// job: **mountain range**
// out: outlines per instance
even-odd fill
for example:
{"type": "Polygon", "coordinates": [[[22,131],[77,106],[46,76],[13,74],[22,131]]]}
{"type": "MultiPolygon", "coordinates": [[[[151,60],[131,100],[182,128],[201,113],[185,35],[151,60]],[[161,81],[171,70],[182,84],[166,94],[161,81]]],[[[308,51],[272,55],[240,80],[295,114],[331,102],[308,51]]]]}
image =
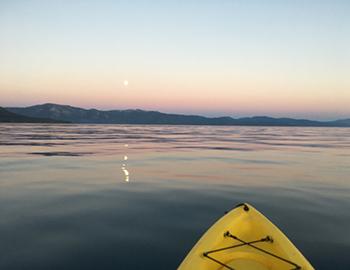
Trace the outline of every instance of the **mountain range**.
{"type": "Polygon", "coordinates": [[[19,114],[14,113],[1,107],[0,108],[0,122],[22,123],[64,123],[67,121],[63,121],[46,118],[36,117],[30,117],[19,114]]]}
{"type": "Polygon", "coordinates": [[[148,111],[136,109],[130,110],[108,110],[86,109],[66,105],[62,105],[50,103],[26,107],[12,107],[4,108],[7,110],[0,111],[0,122],[4,119],[1,115],[6,111],[14,114],[18,117],[27,117],[29,122],[33,122],[33,119],[41,119],[37,122],[58,122],[85,123],[110,124],[155,124],[178,125],[235,125],[258,126],[308,126],[331,127],[350,127],[350,119],[344,119],[332,121],[319,121],[303,119],[283,118],[276,118],[264,116],[246,117],[242,118],[222,117],[213,117],[213,118],[195,115],[169,114],[156,111],[148,111]]]}

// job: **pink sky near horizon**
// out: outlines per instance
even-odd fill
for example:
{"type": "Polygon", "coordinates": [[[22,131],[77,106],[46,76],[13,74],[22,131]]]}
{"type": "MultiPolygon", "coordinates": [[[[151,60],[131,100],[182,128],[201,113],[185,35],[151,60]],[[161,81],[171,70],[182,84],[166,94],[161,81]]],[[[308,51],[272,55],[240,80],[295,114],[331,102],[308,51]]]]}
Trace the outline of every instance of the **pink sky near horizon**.
{"type": "Polygon", "coordinates": [[[30,87],[29,82],[11,88],[16,90],[1,91],[1,106],[27,106],[45,103],[52,103],[65,104],[85,108],[110,109],[131,109],[136,108],[148,110],[156,110],[164,112],[200,114],[210,116],[228,115],[233,117],[240,116],[261,115],[302,117],[316,119],[330,119],[350,117],[349,101],[350,97],[350,92],[344,92],[342,97],[336,96],[327,90],[321,91],[321,86],[314,86],[315,91],[305,90],[302,95],[291,86],[276,83],[248,82],[232,82],[227,86],[221,81],[207,81],[201,84],[197,81],[180,83],[172,85],[165,80],[156,82],[140,82],[129,80],[129,84],[126,88],[121,80],[110,82],[105,81],[100,86],[98,81],[82,81],[78,80],[49,82],[41,84],[37,82],[30,87]]]}

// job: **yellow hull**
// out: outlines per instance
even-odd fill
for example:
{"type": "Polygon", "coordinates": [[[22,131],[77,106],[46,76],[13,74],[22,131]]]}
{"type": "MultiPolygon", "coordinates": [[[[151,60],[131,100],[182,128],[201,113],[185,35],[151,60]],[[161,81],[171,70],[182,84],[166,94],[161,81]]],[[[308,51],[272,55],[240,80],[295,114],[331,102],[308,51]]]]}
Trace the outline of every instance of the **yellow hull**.
{"type": "Polygon", "coordinates": [[[249,204],[241,204],[228,213],[215,223],[201,238],[186,257],[177,270],[224,270],[228,269],[241,270],[289,270],[293,269],[312,270],[314,269],[308,261],[283,233],[263,215],[249,204]]]}

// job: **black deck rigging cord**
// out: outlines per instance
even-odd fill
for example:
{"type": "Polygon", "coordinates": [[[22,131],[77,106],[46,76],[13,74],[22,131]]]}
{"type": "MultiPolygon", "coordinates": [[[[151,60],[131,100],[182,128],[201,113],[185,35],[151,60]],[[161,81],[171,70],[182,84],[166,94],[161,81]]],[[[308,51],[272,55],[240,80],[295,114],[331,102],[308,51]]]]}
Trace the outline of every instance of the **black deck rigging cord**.
{"type": "Polygon", "coordinates": [[[267,251],[252,244],[262,242],[268,242],[273,243],[273,239],[269,236],[265,236],[267,237],[258,240],[247,242],[233,235],[228,231],[224,233],[224,237],[230,237],[242,243],[226,247],[213,250],[209,251],[203,253],[203,256],[231,270],[235,270],[235,269],[220,261],[216,259],[211,256],[209,256],[209,254],[239,247],[247,245],[262,252],[275,258],[283,261],[294,266],[295,267],[290,270],[300,270],[301,268],[302,267],[293,262],[274,254],[267,251]]]}

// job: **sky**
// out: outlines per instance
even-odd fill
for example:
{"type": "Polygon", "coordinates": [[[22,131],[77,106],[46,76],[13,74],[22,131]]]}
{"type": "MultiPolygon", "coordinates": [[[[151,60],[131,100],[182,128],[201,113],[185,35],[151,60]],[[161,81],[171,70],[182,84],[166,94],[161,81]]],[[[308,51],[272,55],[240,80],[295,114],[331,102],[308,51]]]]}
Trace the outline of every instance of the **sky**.
{"type": "Polygon", "coordinates": [[[135,108],[175,113],[198,114],[209,116],[229,115],[234,117],[258,115],[283,116],[324,120],[350,117],[350,1],[294,0],[278,1],[259,0],[177,1],[120,1],[22,0],[0,0],[0,106],[26,106],[48,102],[100,109],[122,109],[135,108]]]}

